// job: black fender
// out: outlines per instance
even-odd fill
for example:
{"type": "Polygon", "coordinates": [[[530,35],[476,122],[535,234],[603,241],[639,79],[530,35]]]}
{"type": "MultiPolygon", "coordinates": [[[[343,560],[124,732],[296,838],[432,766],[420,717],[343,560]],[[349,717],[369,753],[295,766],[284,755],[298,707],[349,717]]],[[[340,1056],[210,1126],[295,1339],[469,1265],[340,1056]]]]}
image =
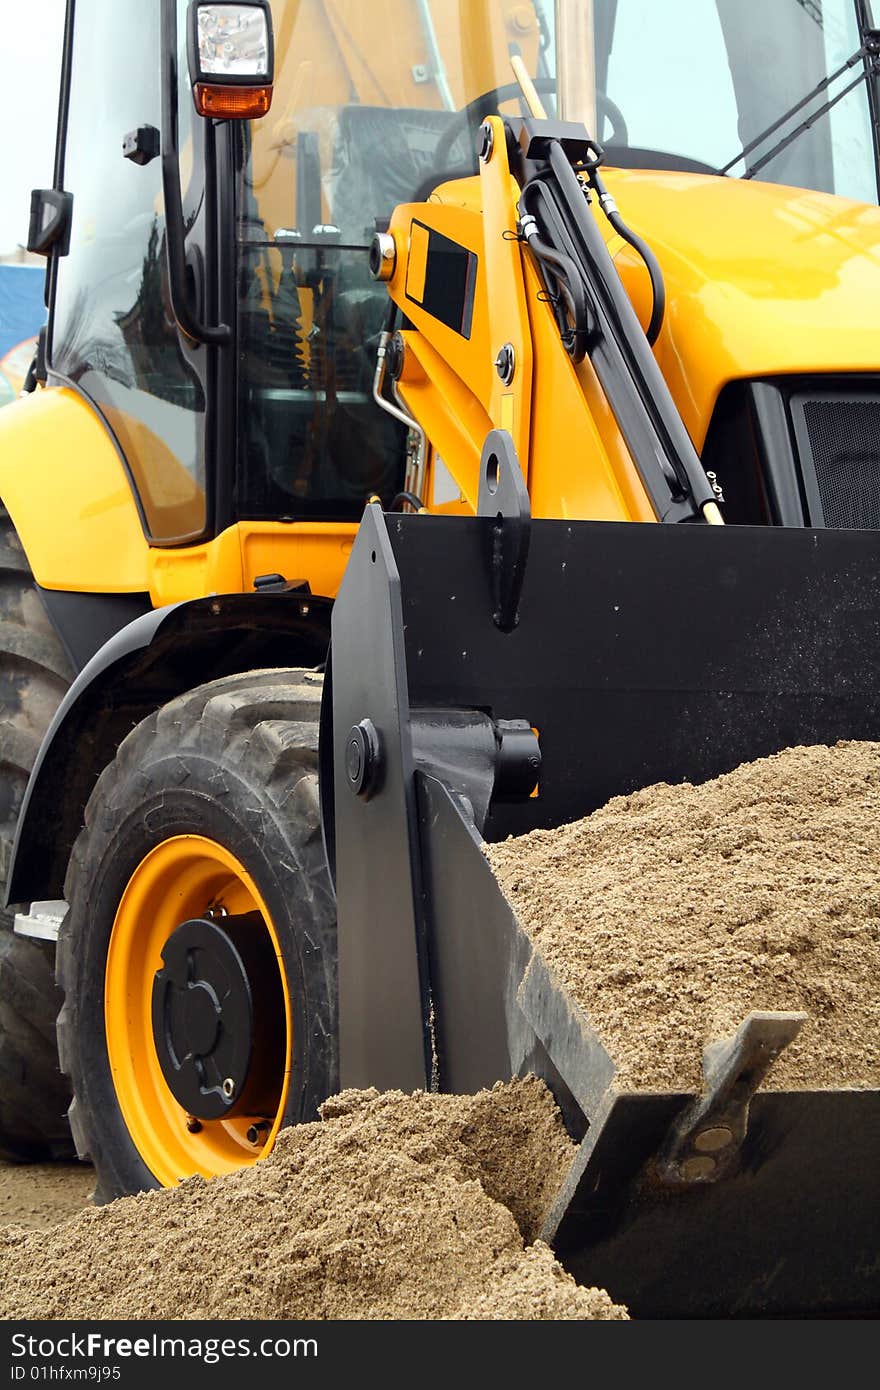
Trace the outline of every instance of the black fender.
{"type": "Polygon", "coordinates": [[[329,643],[332,600],[300,591],[212,596],[156,609],[131,621],[101,646],[77,677],[59,707],[40,748],[22,804],[8,878],[7,903],[61,898],[68,857],[83,822],[84,808],[100,774],[132,728],[161,705],[199,684],[249,670],[269,667],[320,666],[325,660],[329,643]]]}
{"type": "Polygon", "coordinates": [[[123,628],[142,616],[153,612],[149,593],[117,594],[51,590],[36,586],[49,618],[71,662],[73,670],[79,674],[93,656],[123,628]]]}

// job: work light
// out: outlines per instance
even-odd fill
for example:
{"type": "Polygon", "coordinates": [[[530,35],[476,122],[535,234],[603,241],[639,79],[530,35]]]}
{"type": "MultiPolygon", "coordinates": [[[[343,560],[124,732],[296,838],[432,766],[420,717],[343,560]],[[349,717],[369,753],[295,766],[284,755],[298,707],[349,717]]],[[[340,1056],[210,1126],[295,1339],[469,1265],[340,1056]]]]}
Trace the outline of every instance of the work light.
{"type": "Polygon", "coordinates": [[[249,0],[245,3],[207,3],[203,0],[192,0],[188,13],[188,61],[195,105],[200,115],[224,119],[248,119],[265,115],[271,106],[274,63],[274,44],[269,0],[249,0]]]}

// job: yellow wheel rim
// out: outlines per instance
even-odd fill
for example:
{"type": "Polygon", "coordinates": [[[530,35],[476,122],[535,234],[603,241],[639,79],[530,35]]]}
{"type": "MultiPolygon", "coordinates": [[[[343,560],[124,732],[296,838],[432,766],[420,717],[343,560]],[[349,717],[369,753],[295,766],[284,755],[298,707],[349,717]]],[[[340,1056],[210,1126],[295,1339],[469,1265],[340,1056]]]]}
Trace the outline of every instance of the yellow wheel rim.
{"type": "Polygon", "coordinates": [[[109,1061],[119,1105],[133,1143],[149,1169],[163,1186],[172,1186],[195,1173],[207,1178],[251,1164],[271,1149],[281,1124],[288,1092],[292,1050],[291,1006],[280,945],[267,908],[251,877],[234,855],[217,843],[203,836],[183,835],[161,842],[138,864],[123,893],[112,928],[105,977],[105,1023],[109,1061]],[[262,1142],[254,1144],[245,1137],[253,1120],[245,1116],[202,1121],[195,1133],[190,1117],[173,1095],[162,1072],[153,1036],[152,995],[155,974],[162,968],[162,949],[180,923],[213,910],[233,914],[259,912],[277,960],[284,1000],[285,1036],[283,1075],[278,1075],[278,1107],[262,1142]]]}

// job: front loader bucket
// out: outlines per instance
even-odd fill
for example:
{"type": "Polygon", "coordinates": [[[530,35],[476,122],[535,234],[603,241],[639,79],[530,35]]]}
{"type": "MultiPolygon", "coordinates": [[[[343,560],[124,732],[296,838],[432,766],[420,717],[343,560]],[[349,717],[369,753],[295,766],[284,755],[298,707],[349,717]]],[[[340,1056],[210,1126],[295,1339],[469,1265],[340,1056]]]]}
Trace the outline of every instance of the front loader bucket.
{"type": "Polygon", "coordinates": [[[800,1014],[752,1013],[708,1058],[701,1094],[636,1091],[618,1085],[615,1058],[549,970],[491,872],[481,843],[578,819],[614,796],[659,781],[702,781],[786,746],[880,737],[880,537],[875,533],[533,521],[516,626],[506,633],[495,623],[501,520],[394,516],[369,508],[333,615],[332,674],[322,737],[322,793],[338,893],[342,1085],[468,1092],[530,1070],[547,1080],[580,1147],[547,1219],[545,1235],[580,1281],[604,1286],[639,1316],[751,1316],[877,1312],[880,1304],[880,1093],[868,1090],[776,1091],[766,1070],[803,1021],[800,1014]],[[509,720],[538,731],[541,753],[539,795],[507,798],[503,771],[480,744],[479,720],[488,721],[502,749],[509,720]]]}

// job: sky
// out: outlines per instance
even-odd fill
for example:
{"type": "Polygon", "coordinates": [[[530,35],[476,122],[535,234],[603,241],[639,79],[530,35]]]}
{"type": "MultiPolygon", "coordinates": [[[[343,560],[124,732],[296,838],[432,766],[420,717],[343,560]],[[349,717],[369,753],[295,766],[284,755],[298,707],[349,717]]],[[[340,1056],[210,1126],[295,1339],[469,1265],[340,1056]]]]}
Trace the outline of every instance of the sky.
{"type": "Polygon", "coordinates": [[[51,186],[52,182],[65,0],[0,0],[0,91],[4,95],[0,112],[0,255],[8,253],[27,238],[31,188],[51,186]]]}

